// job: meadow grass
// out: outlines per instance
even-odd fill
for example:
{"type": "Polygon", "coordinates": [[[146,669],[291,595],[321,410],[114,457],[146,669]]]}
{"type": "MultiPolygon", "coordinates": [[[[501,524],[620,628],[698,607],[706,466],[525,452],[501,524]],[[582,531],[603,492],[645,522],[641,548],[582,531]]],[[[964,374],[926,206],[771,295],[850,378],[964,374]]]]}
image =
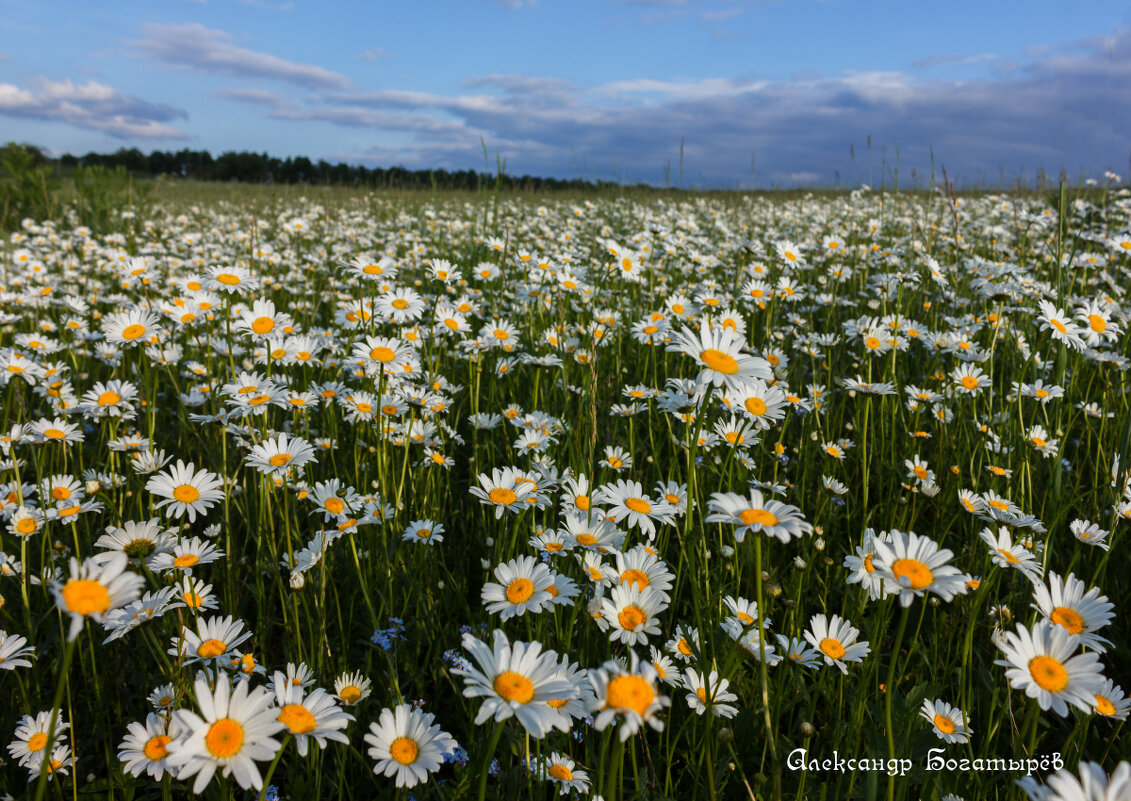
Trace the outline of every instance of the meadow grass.
{"type": "Polygon", "coordinates": [[[567,793],[613,798],[1017,799],[1032,757],[1039,776],[1097,768],[1127,783],[1124,689],[1131,663],[1122,606],[1131,596],[1124,535],[1131,513],[1126,287],[1131,273],[1131,198],[1117,185],[1055,195],[856,192],[753,195],[632,192],[538,197],[159,182],[97,233],[76,218],[25,223],[0,249],[4,528],[0,559],[0,730],[9,739],[0,787],[16,797],[175,798],[548,798],[567,793]],[[805,759],[876,760],[856,769],[796,768],[805,759]]]}

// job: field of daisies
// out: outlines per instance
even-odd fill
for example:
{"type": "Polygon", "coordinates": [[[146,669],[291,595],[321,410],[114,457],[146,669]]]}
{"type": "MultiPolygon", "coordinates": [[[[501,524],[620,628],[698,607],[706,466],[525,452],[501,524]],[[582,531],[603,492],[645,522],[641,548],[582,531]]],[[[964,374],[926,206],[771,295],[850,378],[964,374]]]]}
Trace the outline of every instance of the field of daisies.
{"type": "Polygon", "coordinates": [[[1131,415],[1128,408],[1131,193],[1113,178],[1052,195],[901,193],[868,189],[817,196],[631,196],[532,200],[501,196],[299,198],[121,208],[107,234],[67,221],[26,221],[0,244],[0,793],[6,798],[443,799],[1131,799],[1126,603],[1131,602],[1131,415]]]}

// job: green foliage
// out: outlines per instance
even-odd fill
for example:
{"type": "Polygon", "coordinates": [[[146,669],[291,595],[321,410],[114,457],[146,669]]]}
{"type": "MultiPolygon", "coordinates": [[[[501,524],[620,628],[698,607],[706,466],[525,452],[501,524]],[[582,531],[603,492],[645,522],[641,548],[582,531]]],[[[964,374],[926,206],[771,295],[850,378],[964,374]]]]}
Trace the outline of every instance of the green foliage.
{"type": "Polygon", "coordinates": [[[38,149],[9,142],[0,152],[0,230],[16,229],[24,218],[42,219],[51,217],[55,209],[55,194],[58,184],[52,177],[52,169],[38,149]]]}
{"type": "Polygon", "coordinates": [[[120,210],[147,199],[152,190],[152,184],[138,184],[130,175],[125,167],[120,165],[112,169],[99,165],[89,167],[77,166],[73,178],[75,192],[74,207],[79,223],[88,227],[95,233],[105,233],[121,227],[118,221],[120,210]]]}

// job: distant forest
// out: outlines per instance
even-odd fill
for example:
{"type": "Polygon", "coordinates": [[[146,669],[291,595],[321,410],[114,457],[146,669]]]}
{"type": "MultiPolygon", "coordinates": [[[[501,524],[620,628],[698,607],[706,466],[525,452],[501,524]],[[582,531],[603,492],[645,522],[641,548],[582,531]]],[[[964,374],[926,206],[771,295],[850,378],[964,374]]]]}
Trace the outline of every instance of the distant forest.
{"type": "Polygon", "coordinates": [[[35,151],[40,162],[54,163],[63,169],[100,166],[113,170],[121,166],[136,177],[169,176],[202,181],[274,184],[338,185],[343,186],[421,190],[434,189],[475,191],[481,187],[495,188],[497,179],[500,189],[521,191],[586,190],[620,185],[606,181],[566,180],[528,176],[517,177],[476,171],[412,170],[397,166],[384,168],[312,160],[303,156],[285,159],[253,152],[226,152],[214,158],[208,151],[181,150],[176,152],[154,151],[148,155],[135,148],[122,149],[110,154],[89,153],[82,156],[66,154],[56,159],[49,158],[36,149],[28,148],[35,151]]]}

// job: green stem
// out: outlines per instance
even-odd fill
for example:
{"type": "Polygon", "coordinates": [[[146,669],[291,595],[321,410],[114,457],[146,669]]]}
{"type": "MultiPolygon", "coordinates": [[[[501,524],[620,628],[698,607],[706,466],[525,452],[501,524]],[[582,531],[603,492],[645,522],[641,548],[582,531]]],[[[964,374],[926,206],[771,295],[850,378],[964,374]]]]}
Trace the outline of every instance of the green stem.
{"type": "MultiPolygon", "coordinates": [[[[889,759],[895,759],[896,756],[892,715],[892,700],[895,689],[893,685],[896,665],[899,660],[899,652],[909,616],[910,604],[903,607],[891,655],[885,688],[885,720],[889,759]]],[[[887,801],[893,801],[895,788],[895,775],[889,775],[887,793],[887,801]]]]}

